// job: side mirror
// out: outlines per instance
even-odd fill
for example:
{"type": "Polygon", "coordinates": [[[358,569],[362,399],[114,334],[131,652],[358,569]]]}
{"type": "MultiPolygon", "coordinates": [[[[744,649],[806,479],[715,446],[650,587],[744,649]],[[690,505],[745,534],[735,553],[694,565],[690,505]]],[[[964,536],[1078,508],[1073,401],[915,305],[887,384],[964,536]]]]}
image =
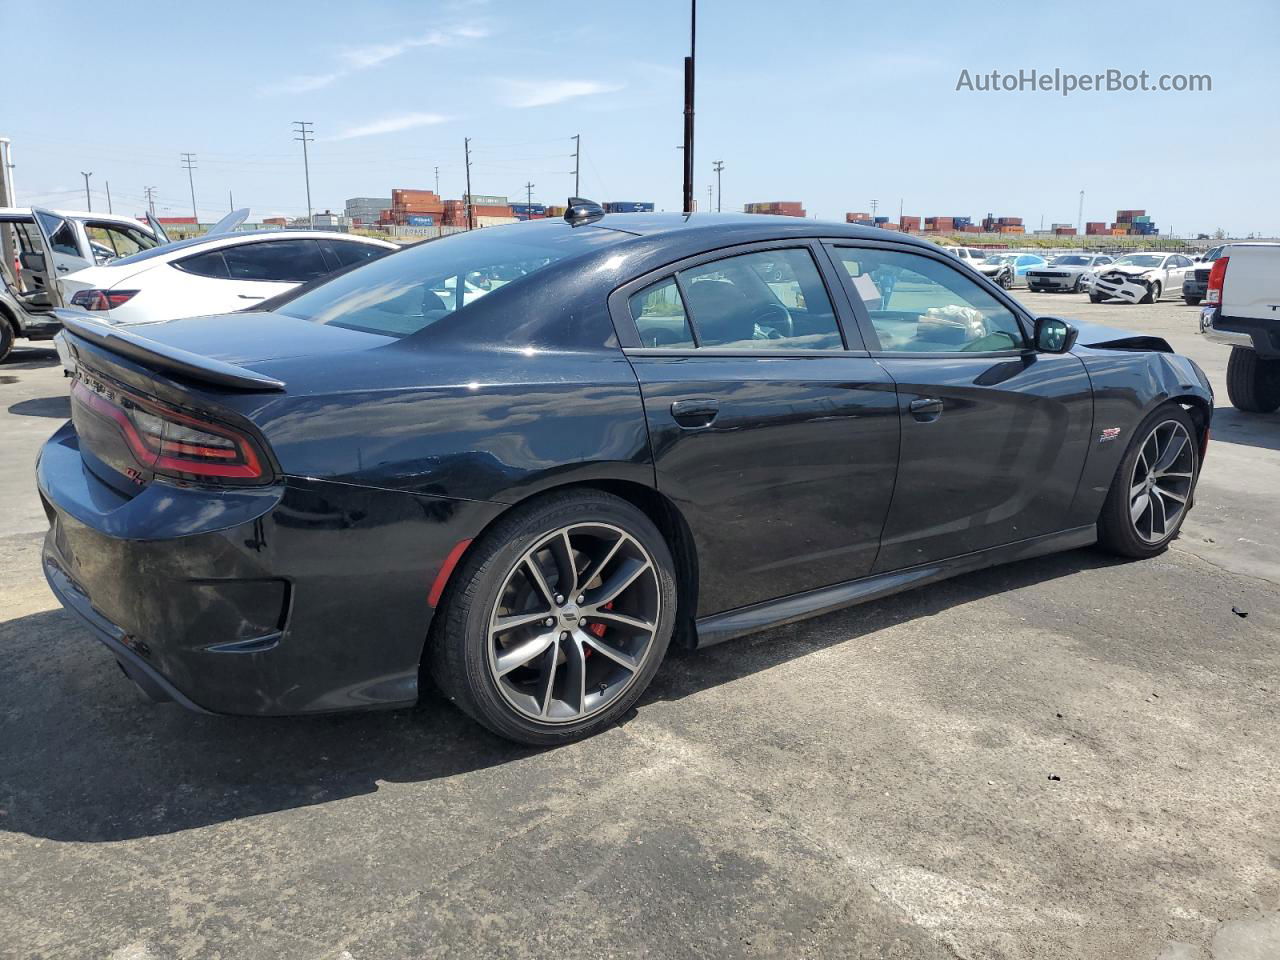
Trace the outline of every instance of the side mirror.
{"type": "Polygon", "coordinates": [[[42,273],[45,269],[45,260],[43,254],[36,252],[22,252],[19,257],[20,263],[23,269],[37,273],[42,273]]]}
{"type": "Polygon", "coordinates": [[[1038,317],[1035,326],[1035,341],[1036,349],[1042,352],[1059,354],[1069,352],[1078,340],[1078,329],[1062,318],[1054,317],[1038,317]]]}

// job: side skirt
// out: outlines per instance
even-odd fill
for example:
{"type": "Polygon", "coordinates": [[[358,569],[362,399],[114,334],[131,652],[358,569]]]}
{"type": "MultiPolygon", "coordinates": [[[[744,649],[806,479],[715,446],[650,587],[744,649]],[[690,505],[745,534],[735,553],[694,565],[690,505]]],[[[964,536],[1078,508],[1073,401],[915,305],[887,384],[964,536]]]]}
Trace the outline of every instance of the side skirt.
{"type": "Polygon", "coordinates": [[[716,614],[696,620],[696,647],[700,649],[736,637],[787,624],[959,575],[1002,564],[1091,545],[1097,541],[1096,524],[1079,527],[930,563],[875,575],[716,614]]]}

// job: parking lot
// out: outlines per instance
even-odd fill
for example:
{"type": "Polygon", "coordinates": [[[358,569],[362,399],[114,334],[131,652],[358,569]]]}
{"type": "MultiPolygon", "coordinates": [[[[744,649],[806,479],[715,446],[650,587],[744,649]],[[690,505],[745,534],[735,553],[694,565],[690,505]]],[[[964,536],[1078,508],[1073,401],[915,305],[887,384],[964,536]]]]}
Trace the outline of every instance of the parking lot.
{"type": "Polygon", "coordinates": [[[502,742],[434,699],[411,711],[271,721],[209,717],[144,702],[105,650],[58,608],[37,562],[45,524],[31,475],[40,443],[67,415],[66,387],[53,349],[23,343],[0,371],[0,832],[0,957],[282,958],[635,956],[1248,959],[1280,956],[1280,807],[1277,803],[1280,669],[1280,416],[1245,416],[1226,403],[1226,350],[1196,335],[1197,309],[1172,300],[1153,305],[1091,304],[1085,296],[1014,293],[1035,310],[1163,335],[1209,372],[1219,399],[1196,507],[1170,551],[1149,562],[1125,563],[1088,549],[997,568],[692,654],[673,654],[627,723],[583,743],[541,753],[502,742]]]}

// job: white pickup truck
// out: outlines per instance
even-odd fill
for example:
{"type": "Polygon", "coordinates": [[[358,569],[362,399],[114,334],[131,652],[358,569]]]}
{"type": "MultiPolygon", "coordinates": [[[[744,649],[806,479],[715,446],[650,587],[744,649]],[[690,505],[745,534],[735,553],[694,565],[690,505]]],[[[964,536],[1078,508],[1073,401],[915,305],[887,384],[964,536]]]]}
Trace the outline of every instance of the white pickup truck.
{"type": "Polygon", "coordinates": [[[1228,396],[1234,406],[1242,411],[1268,413],[1280,409],[1280,243],[1232,243],[1212,265],[1200,321],[1200,332],[1208,339],[1232,346],[1227,377],[1228,396]]]}

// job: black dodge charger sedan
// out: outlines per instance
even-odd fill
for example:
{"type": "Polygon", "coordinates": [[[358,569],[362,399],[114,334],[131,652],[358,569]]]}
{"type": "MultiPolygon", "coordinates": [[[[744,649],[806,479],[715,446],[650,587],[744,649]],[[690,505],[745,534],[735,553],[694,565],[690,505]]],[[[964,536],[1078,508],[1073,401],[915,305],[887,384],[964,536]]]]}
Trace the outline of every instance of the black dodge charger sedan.
{"type": "Polygon", "coordinates": [[[1212,395],[1204,373],[1161,340],[1033,316],[999,287],[929,243],[875,229],[762,216],[608,215],[578,200],[564,219],[486,229],[407,249],[310,289],[271,310],[164,322],[130,331],[69,319],[73,418],[47,442],[36,470],[50,525],[43,561],[50,585],[149,695],[213,713],[273,715],[412,705],[427,682],[492,731],[527,744],[551,744],[589,735],[615,720],[642,695],[672,641],[697,647],[979,568],[1094,543],[1135,558],[1164,550],[1189,510],[1209,435],[1212,395]]]}

